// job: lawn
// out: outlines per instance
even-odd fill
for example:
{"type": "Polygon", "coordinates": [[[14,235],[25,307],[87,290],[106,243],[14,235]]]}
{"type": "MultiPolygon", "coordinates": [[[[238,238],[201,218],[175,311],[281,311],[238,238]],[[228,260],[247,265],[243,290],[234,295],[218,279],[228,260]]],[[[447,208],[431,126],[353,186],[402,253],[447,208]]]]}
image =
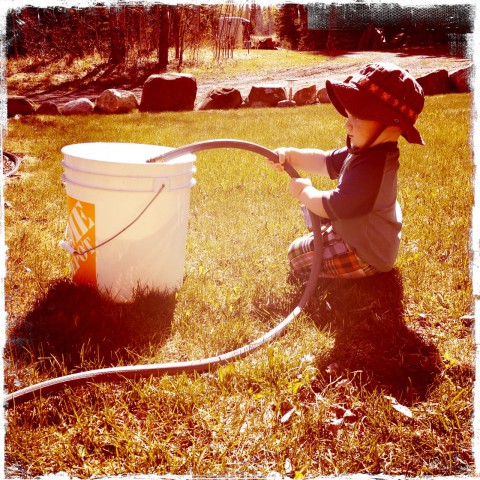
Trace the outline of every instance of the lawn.
{"type": "MultiPolygon", "coordinates": [[[[320,281],[314,298],[282,338],[242,360],[204,374],[180,375],[77,387],[15,407],[6,413],[6,465],[31,476],[61,471],[80,477],[133,473],[212,475],[266,475],[273,471],[292,477],[361,473],[399,475],[467,475],[473,472],[472,440],[473,338],[469,245],[473,191],[470,141],[471,95],[464,94],[429,97],[417,125],[428,145],[420,148],[402,141],[399,198],[405,218],[401,251],[395,270],[363,281],[320,281]]],[[[4,381],[8,392],[63,374],[108,366],[196,359],[231,350],[257,338],[281,321],[297,303],[304,285],[289,275],[285,252],[293,238],[305,232],[298,204],[287,192],[288,177],[274,172],[262,158],[248,152],[221,150],[199,153],[190,208],[184,283],[174,296],[141,288],[132,303],[117,304],[93,290],[75,285],[70,281],[69,256],[56,245],[65,236],[66,212],[60,150],[64,145],[85,142],[132,142],[177,146],[213,138],[240,138],[272,148],[286,146],[334,148],[344,143],[343,122],[330,104],[293,109],[272,109],[76,117],[25,117],[10,122],[4,148],[23,156],[19,174],[7,179],[5,189],[6,242],[9,248],[5,290],[8,318],[4,381]]],[[[313,178],[315,184],[324,188],[334,185],[329,179],[313,178]]]]}

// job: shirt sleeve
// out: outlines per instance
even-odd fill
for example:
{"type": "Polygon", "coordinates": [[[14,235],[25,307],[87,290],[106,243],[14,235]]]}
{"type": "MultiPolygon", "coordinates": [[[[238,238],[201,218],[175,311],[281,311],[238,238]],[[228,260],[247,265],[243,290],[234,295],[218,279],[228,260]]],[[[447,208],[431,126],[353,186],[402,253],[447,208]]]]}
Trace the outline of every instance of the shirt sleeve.
{"type": "Polygon", "coordinates": [[[327,170],[331,179],[338,179],[341,170],[346,159],[348,155],[347,147],[344,148],[327,151],[326,156],[326,162],[327,170]]]}
{"type": "Polygon", "coordinates": [[[384,171],[386,159],[385,155],[378,154],[359,155],[352,159],[350,164],[343,173],[336,188],[328,192],[323,200],[323,204],[330,218],[334,220],[345,218],[350,218],[366,214],[372,211],[380,189],[384,171]]]}

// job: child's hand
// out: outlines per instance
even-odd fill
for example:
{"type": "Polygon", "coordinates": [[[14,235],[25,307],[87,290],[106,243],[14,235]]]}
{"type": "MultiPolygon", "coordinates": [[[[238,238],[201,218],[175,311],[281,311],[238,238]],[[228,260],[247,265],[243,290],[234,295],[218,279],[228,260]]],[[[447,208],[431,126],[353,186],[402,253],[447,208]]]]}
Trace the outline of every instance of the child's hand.
{"type": "Polygon", "coordinates": [[[300,195],[305,188],[309,186],[312,186],[312,181],[308,178],[292,178],[289,185],[289,189],[292,196],[298,200],[300,195]]]}
{"type": "Polygon", "coordinates": [[[287,160],[287,157],[289,153],[290,149],[281,147],[273,151],[278,154],[278,162],[274,162],[273,160],[268,159],[268,161],[273,168],[277,171],[279,172],[283,172],[284,170],[284,164],[287,160]]]}

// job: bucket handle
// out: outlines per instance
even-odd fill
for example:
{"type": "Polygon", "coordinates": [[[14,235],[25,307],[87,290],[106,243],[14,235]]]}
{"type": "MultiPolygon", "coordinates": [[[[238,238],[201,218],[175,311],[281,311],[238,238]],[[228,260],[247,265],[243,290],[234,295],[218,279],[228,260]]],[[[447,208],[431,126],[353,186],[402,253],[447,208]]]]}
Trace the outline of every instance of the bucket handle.
{"type": "Polygon", "coordinates": [[[103,246],[116,238],[132,226],[137,222],[165,188],[165,184],[162,184],[151,200],[149,202],[137,216],[126,226],[118,232],[111,237],[97,245],[94,246],[82,252],[80,252],[70,245],[65,239],[66,234],[64,240],[59,241],[59,246],[65,250],[73,255],[84,255],[98,248],[103,246]]]}

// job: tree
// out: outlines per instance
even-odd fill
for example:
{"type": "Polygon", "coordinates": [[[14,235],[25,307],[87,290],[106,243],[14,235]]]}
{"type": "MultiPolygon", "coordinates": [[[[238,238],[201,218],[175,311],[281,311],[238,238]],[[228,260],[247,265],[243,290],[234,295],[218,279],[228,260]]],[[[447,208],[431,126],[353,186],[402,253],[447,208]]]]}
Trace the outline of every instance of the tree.
{"type": "Polygon", "coordinates": [[[298,49],[301,33],[301,28],[300,5],[294,4],[284,4],[279,9],[275,18],[275,28],[278,38],[289,43],[292,49],[298,49]]]}
{"type": "Polygon", "coordinates": [[[126,59],[126,49],[125,26],[125,7],[121,6],[119,7],[110,7],[109,14],[109,21],[111,40],[110,53],[110,57],[109,59],[110,63],[117,64],[124,63],[126,59]]]}
{"type": "Polygon", "coordinates": [[[156,6],[159,29],[158,40],[158,66],[161,71],[166,71],[168,64],[169,36],[169,6],[161,4],[156,6]]]}

